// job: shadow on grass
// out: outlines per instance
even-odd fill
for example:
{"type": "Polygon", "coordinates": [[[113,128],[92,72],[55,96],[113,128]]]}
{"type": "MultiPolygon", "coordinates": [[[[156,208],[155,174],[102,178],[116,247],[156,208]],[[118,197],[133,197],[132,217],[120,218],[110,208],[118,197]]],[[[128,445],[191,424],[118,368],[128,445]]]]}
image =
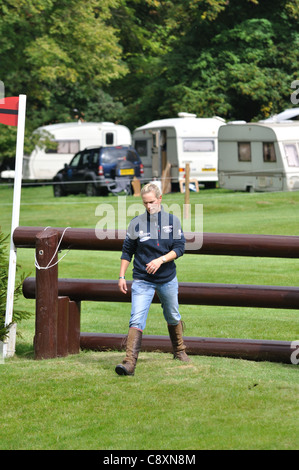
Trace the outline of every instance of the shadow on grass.
{"type": "Polygon", "coordinates": [[[21,358],[34,359],[34,348],[32,343],[22,342],[18,342],[18,339],[17,341],[15,354],[21,358]]]}

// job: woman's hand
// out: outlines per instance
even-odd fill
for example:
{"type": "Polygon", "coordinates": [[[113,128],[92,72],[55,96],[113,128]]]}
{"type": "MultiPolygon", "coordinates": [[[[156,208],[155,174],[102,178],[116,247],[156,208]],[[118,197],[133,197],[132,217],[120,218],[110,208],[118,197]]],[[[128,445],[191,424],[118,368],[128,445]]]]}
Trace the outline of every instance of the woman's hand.
{"type": "Polygon", "coordinates": [[[146,270],[148,274],[155,274],[156,272],[160,267],[163,263],[163,261],[161,257],[159,257],[146,264],[146,270]]]}
{"type": "Polygon", "coordinates": [[[121,259],[121,265],[119,275],[119,279],[118,286],[120,291],[125,294],[127,293],[127,286],[125,278],[125,274],[130,263],[131,262],[125,259],[121,259]]]}
{"type": "Polygon", "coordinates": [[[125,294],[127,293],[127,287],[126,280],[124,279],[119,279],[118,286],[120,291],[125,294]]]}

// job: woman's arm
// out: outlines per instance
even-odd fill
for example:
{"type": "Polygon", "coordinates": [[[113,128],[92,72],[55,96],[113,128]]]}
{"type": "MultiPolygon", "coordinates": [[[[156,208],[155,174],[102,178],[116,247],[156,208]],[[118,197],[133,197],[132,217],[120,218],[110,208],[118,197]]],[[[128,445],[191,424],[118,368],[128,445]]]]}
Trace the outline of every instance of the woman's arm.
{"type": "Polygon", "coordinates": [[[177,258],[177,253],[173,250],[172,249],[169,253],[153,260],[146,265],[146,270],[148,274],[155,274],[162,264],[165,263],[172,261],[177,258]]]}
{"type": "Polygon", "coordinates": [[[125,259],[121,259],[121,263],[119,276],[119,280],[118,285],[121,292],[125,294],[127,293],[127,287],[125,278],[125,274],[130,263],[131,262],[125,259]]]}

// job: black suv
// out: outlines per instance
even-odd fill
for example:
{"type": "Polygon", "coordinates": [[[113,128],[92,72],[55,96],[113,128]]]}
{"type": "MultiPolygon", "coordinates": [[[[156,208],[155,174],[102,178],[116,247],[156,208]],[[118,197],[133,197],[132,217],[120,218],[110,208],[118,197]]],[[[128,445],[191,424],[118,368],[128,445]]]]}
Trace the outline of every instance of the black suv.
{"type": "Polygon", "coordinates": [[[112,146],[106,147],[88,148],[75,154],[70,163],[57,173],[53,179],[53,188],[55,197],[63,196],[67,194],[85,192],[86,196],[106,195],[109,191],[117,193],[124,190],[131,195],[131,182],[135,175],[138,179],[143,176],[143,167],[140,157],[134,148],[129,146],[112,146]]]}

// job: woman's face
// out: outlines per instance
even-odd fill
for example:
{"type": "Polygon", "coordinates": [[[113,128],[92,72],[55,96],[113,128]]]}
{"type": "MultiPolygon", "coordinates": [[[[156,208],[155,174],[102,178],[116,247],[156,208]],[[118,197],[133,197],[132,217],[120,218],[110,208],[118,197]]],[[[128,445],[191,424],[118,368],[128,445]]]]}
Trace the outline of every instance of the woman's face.
{"type": "Polygon", "coordinates": [[[149,214],[154,214],[160,211],[161,209],[161,205],[162,197],[161,195],[158,199],[156,196],[154,192],[147,192],[149,193],[145,193],[142,197],[143,203],[146,209],[149,214]]]}

